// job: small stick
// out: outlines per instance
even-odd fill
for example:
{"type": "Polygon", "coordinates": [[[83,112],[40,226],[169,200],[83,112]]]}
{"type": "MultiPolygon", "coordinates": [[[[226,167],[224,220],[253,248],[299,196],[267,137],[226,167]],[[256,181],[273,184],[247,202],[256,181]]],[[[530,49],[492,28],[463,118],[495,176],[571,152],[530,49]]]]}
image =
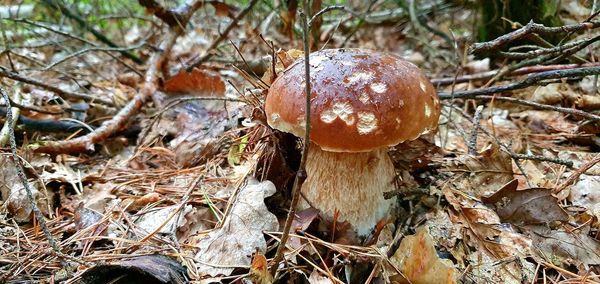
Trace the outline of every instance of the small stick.
{"type": "Polygon", "coordinates": [[[467,98],[475,98],[481,95],[488,95],[508,91],[526,88],[544,80],[565,78],[572,77],[581,77],[600,74],[600,66],[596,66],[592,67],[586,67],[562,70],[555,70],[531,74],[526,78],[517,82],[499,86],[462,91],[457,91],[452,94],[442,93],[438,94],[441,100],[467,98]]]}
{"type": "Polygon", "coordinates": [[[553,190],[553,194],[557,194],[568,187],[568,186],[572,184],[584,173],[595,165],[600,162],[600,157],[596,157],[596,158],[588,162],[574,172],[561,184],[556,188],[553,190]]]}
{"type": "Polygon", "coordinates": [[[476,109],[473,119],[472,124],[473,122],[473,127],[469,140],[467,144],[468,148],[468,154],[473,155],[473,156],[477,155],[477,142],[478,132],[480,127],[480,123],[481,115],[483,109],[483,105],[479,105],[476,109]]]}
{"type": "Polygon", "coordinates": [[[62,258],[61,250],[47,226],[46,221],[41,211],[37,206],[36,201],[33,195],[32,188],[23,171],[23,165],[17,153],[16,147],[16,140],[14,134],[14,130],[12,126],[13,117],[10,103],[10,99],[7,93],[0,87],[0,93],[4,99],[7,106],[6,113],[7,119],[5,125],[7,126],[9,139],[13,162],[15,163],[15,168],[18,176],[26,192],[27,198],[30,203],[35,219],[39,224],[41,229],[52,249],[61,259],[61,263],[63,266],[66,264],[62,258]]]}
{"type": "Polygon", "coordinates": [[[86,94],[73,92],[61,89],[55,86],[50,85],[32,78],[26,77],[22,75],[15,72],[9,71],[0,66],[0,77],[3,77],[28,84],[40,87],[55,93],[60,96],[67,98],[76,99],[82,99],[88,102],[96,102],[111,106],[115,106],[115,103],[110,100],[104,99],[105,98],[96,97],[86,94]]]}
{"type": "Polygon", "coordinates": [[[306,95],[305,116],[306,126],[301,159],[298,172],[296,174],[292,189],[292,199],[289,210],[283,230],[282,236],[274,258],[273,258],[270,272],[274,279],[277,279],[276,275],[279,264],[284,256],[285,246],[290,234],[291,226],[295,216],[296,207],[299,200],[302,185],[307,176],[305,168],[307,156],[309,150],[310,140],[310,96],[311,92],[310,75],[309,55],[310,51],[309,36],[308,14],[310,13],[310,9],[308,5],[307,0],[303,0],[303,6],[306,11],[300,13],[303,24],[304,65],[305,71],[305,87],[306,95]]]}
{"type": "Polygon", "coordinates": [[[600,27],[600,21],[590,22],[585,22],[576,24],[566,25],[558,27],[547,27],[541,24],[537,24],[531,21],[528,24],[519,29],[499,37],[489,42],[475,43],[470,49],[470,53],[474,53],[474,54],[490,52],[496,50],[509,43],[515,41],[533,33],[544,34],[553,34],[567,32],[567,33],[587,30],[600,27]]]}

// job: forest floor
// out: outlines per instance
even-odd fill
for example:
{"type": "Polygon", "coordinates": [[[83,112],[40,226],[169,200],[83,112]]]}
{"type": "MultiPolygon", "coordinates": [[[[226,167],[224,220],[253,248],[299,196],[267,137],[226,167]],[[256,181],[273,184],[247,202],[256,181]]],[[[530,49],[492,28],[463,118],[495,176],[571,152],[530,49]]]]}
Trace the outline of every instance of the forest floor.
{"type": "Polygon", "coordinates": [[[554,29],[529,23],[512,23],[512,32],[495,40],[477,44],[479,9],[468,1],[423,1],[422,5],[400,6],[393,1],[348,1],[336,6],[330,1],[313,1],[311,30],[303,30],[302,1],[194,1],[180,7],[168,7],[153,1],[46,1],[0,6],[2,51],[0,55],[0,202],[0,283],[288,283],[600,283],[600,113],[598,46],[600,22],[589,1],[562,1],[557,11],[564,26],[554,29]],[[271,83],[293,61],[303,56],[303,49],[365,48],[394,54],[420,67],[436,87],[442,106],[437,133],[389,148],[397,175],[396,189],[388,195],[397,197],[397,211],[366,238],[354,238],[348,225],[323,219],[313,207],[295,213],[290,232],[283,231],[292,198],[292,187],[302,152],[302,142],[267,125],[263,105],[271,83]],[[282,236],[290,233],[280,262],[275,260],[282,236]],[[563,40],[553,44],[543,39],[559,35],[563,40]],[[303,31],[309,34],[310,47],[304,46],[303,31]]]}

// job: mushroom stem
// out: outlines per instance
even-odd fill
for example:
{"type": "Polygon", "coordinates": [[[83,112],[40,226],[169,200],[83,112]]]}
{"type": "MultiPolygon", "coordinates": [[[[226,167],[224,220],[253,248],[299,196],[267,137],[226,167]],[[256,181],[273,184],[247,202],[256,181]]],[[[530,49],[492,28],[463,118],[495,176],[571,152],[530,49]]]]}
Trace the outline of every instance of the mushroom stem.
{"type": "MultiPolygon", "coordinates": [[[[310,148],[306,163],[307,179],[304,183],[302,189],[303,196],[314,206],[321,211],[324,218],[332,220],[336,209],[339,213],[338,221],[345,221],[351,224],[359,236],[366,236],[371,233],[376,224],[388,214],[395,204],[395,198],[384,200],[384,192],[393,191],[394,187],[393,181],[395,177],[394,167],[385,147],[370,152],[348,153],[332,152],[324,151],[317,145],[313,143],[310,148]]],[[[308,204],[302,199],[300,207],[307,208],[308,204]]]]}

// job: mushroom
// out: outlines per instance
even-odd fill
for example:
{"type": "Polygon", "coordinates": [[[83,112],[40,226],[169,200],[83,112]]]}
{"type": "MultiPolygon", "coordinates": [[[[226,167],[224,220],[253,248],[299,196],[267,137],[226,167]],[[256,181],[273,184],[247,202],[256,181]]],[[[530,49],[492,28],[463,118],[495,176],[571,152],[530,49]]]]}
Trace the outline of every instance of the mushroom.
{"type": "MultiPolygon", "coordinates": [[[[440,110],[440,105],[434,87],[416,66],[391,54],[362,49],[330,49],[311,53],[309,58],[312,90],[311,99],[311,123],[310,146],[306,162],[307,177],[301,189],[305,201],[300,203],[300,207],[314,206],[322,212],[324,218],[331,220],[338,211],[338,220],[350,223],[358,235],[364,237],[371,233],[376,224],[388,215],[395,205],[395,199],[385,199],[383,193],[394,190],[395,169],[387,153],[388,147],[416,139],[422,135],[436,131],[440,110]]],[[[269,90],[265,105],[268,124],[275,129],[293,134],[298,137],[305,137],[305,90],[304,59],[299,59],[286,69],[283,74],[274,81],[269,90]]]]}

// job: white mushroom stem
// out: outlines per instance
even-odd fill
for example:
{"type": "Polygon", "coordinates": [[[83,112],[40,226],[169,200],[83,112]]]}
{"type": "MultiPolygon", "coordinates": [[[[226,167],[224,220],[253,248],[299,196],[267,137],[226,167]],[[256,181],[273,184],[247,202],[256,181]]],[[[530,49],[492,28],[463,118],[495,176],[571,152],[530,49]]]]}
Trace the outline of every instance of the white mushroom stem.
{"type": "MultiPolygon", "coordinates": [[[[381,220],[386,217],[395,204],[395,199],[384,199],[384,193],[394,189],[393,181],[395,177],[394,167],[388,155],[385,147],[371,152],[353,153],[327,152],[313,143],[310,148],[306,163],[307,179],[304,183],[302,189],[303,196],[314,206],[321,211],[325,218],[332,220],[336,209],[338,213],[338,221],[345,221],[351,224],[359,236],[365,236],[371,233],[376,224],[381,220]]],[[[307,203],[301,200],[301,207],[308,207],[307,203]]]]}

